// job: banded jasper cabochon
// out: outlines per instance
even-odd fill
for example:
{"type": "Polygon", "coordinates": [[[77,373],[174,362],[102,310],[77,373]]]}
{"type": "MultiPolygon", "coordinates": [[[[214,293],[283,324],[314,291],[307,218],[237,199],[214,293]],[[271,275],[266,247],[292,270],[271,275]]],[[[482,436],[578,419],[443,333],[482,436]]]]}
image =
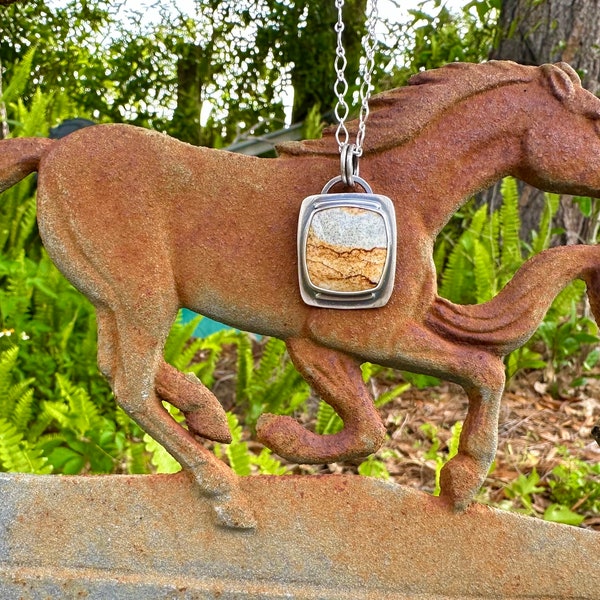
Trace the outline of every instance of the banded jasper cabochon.
{"type": "Polygon", "coordinates": [[[306,241],[306,263],[307,273],[312,285],[323,290],[335,292],[366,292],[377,287],[383,275],[388,253],[388,242],[385,222],[380,212],[349,206],[341,206],[316,211],[312,216],[306,241]]]}

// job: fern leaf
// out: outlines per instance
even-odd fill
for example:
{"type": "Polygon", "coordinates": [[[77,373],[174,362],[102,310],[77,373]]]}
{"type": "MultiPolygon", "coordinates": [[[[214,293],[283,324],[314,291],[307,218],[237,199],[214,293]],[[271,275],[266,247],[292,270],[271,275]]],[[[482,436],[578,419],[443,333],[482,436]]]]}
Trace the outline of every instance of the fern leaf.
{"type": "Polygon", "coordinates": [[[69,424],[65,426],[74,431],[81,437],[102,425],[98,408],[91,400],[84,388],[73,384],[65,377],[60,374],[56,374],[56,379],[59,391],[60,397],[67,402],[68,410],[66,417],[69,424]]]}
{"type": "Polygon", "coordinates": [[[26,431],[33,415],[33,408],[34,400],[33,389],[29,388],[24,391],[19,397],[15,404],[15,407],[11,419],[18,431],[26,431]]]}
{"type": "Polygon", "coordinates": [[[503,180],[501,187],[501,192],[503,199],[500,215],[502,245],[501,252],[501,266],[503,273],[508,274],[506,281],[501,282],[504,284],[512,275],[516,269],[523,261],[521,253],[521,245],[519,236],[520,226],[520,221],[518,205],[518,192],[516,180],[512,177],[508,177],[503,180]]]}
{"type": "Polygon", "coordinates": [[[13,379],[12,373],[16,366],[19,350],[19,346],[14,346],[0,353],[0,416],[5,418],[9,416],[13,409],[14,405],[14,395],[11,395],[11,391],[13,379]]]}
{"type": "Polygon", "coordinates": [[[474,270],[476,289],[476,300],[478,304],[489,300],[496,295],[497,291],[496,286],[497,281],[494,264],[484,245],[478,239],[474,246],[474,270]]]}
{"type": "Polygon", "coordinates": [[[337,433],[343,429],[343,421],[330,405],[321,400],[319,404],[316,421],[315,430],[319,435],[324,435],[337,433]]]}
{"type": "Polygon", "coordinates": [[[437,273],[442,273],[444,268],[445,263],[448,255],[449,249],[449,242],[445,237],[440,239],[435,246],[433,256],[434,265],[437,273]]]}
{"type": "Polygon", "coordinates": [[[202,319],[202,316],[199,315],[187,323],[182,323],[183,315],[182,311],[179,311],[176,319],[172,327],[165,343],[163,354],[165,359],[168,363],[172,364],[183,351],[193,336],[194,332],[202,319]]]}
{"type": "Polygon", "coordinates": [[[18,97],[22,95],[29,80],[31,74],[34,55],[37,47],[34,46],[27,51],[19,63],[15,67],[10,82],[6,87],[0,99],[0,103],[8,104],[15,101],[18,97]]]}
{"type": "Polygon", "coordinates": [[[43,451],[39,446],[30,443],[23,439],[23,435],[18,432],[14,424],[7,420],[0,418],[0,461],[5,471],[29,473],[50,473],[52,469],[47,463],[47,458],[43,455],[43,451]]]}
{"type": "Polygon", "coordinates": [[[258,456],[251,456],[251,462],[258,467],[258,473],[265,475],[284,475],[289,473],[289,469],[273,456],[271,451],[267,448],[263,448],[258,456]]]}
{"type": "Polygon", "coordinates": [[[240,335],[237,340],[237,356],[236,379],[236,399],[239,404],[249,401],[251,384],[253,380],[253,358],[251,341],[249,335],[240,335]]]}
{"type": "Polygon", "coordinates": [[[258,366],[255,370],[253,376],[253,384],[263,388],[267,386],[270,380],[274,377],[281,366],[283,357],[286,351],[286,347],[284,342],[276,338],[268,338],[263,347],[262,355],[258,366]]]}
{"type": "Polygon", "coordinates": [[[146,452],[146,446],[142,443],[131,443],[128,448],[126,454],[127,474],[144,474],[149,473],[149,467],[147,463],[146,452]]]}
{"type": "Polygon", "coordinates": [[[146,433],[143,438],[145,449],[150,454],[150,462],[155,468],[155,473],[175,473],[181,471],[181,465],[168,453],[166,449],[153,438],[146,433]]]}
{"type": "Polygon", "coordinates": [[[545,203],[538,230],[535,234],[533,241],[531,255],[536,254],[549,247],[552,233],[552,221],[558,210],[560,202],[560,196],[557,194],[545,193],[545,203]]]}
{"type": "Polygon", "coordinates": [[[473,291],[472,258],[474,241],[473,236],[473,232],[467,229],[461,236],[449,255],[447,264],[442,274],[441,283],[439,292],[441,296],[457,303],[474,303],[475,299],[473,291]]]}
{"type": "Polygon", "coordinates": [[[232,442],[226,448],[225,452],[232,470],[239,476],[246,476],[251,474],[251,461],[250,454],[247,443],[242,440],[242,428],[236,416],[232,412],[227,412],[227,418],[232,437],[232,442]]]}
{"type": "Polygon", "coordinates": [[[17,249],[22,249],[33,231],[36,223],[36,203],[35,196],[31,196],[20,206],[17,214],[18,224],[16,239],[12,242],[12,246],[17,249]]]}
{"type": "Polygon", "coordinates": [[[291,362],[287,362],[283,368],[283,372],[276,377],[266,389],[262,390],[261,397],[264,410],[279,414],[289,414],[292,412],[310,396],[310,388],[291,362]]]}

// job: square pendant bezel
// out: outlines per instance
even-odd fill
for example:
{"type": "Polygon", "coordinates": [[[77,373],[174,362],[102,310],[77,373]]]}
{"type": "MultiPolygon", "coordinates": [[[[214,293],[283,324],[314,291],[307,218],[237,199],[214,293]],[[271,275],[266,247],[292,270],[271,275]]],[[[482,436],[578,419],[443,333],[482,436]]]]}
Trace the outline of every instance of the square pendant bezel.
{"type": "Polygon", "coordinates": [[[362,309],[382,307],[387,303],[392,293],[394,284],[396,259],[397,234],[394,205],[388,196],[369,193],[352,193],[330,193],[313,195],[304,199],[300,209],[297,242],[298,250],[298,268],[301,297],[306,304],[323,308],[348,309],[362,309]],[[330,290],[316,286],[310,278],[306,257],[307,241],[312,220],[319,212],[335,208],[353,208],[371,211],[380,215],[383,220],[387,241],[386,258],[379,283],[372,289],[354,292],[330,290]]]}

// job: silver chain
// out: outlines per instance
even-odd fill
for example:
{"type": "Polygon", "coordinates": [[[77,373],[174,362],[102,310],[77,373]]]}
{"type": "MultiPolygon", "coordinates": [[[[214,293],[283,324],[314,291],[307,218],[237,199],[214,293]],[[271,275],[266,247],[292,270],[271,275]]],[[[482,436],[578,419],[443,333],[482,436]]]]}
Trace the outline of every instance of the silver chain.
{"type": "Polygon", "coordinates": [[[345,75],[347,61],[342,36],[344,30],[343,13],[344,0],[335,0],[338,16],[334,29],[337,35],[336,55],[334,65],[337,77],[334,86],[334,90],[337,100],[334,112],[338,123],[336,138],[342,158],[342,175],[345,183],[352,183],[352,178],[346,179],[345,170],[345,165],[354,164],[352,170],[354,175],[358,175],[358,166],[357,159],[362,155],[367,121],[369,114],[369,100],[373,87],[371,81],[375,63],[376,40],[375,31],[378,18],[377,5],[377,0],[371,0],[366,23],[366,32],[362,39],[362,45],[365,55],[360,67],[361,84],[359,93],[361,104],[359,116],[359,126],[355,144],[349,144],[349,133],[345,124],[350,109],[345,99],[348,91],[348,85],[345,75]]]}

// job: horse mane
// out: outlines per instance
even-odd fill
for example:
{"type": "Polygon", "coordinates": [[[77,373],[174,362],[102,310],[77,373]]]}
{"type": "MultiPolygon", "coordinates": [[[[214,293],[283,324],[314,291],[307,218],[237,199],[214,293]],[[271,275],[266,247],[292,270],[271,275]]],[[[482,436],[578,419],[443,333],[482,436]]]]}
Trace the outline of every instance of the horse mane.
{"type": "MultiPolygon", "coordinates": [[[[374,96],[369,103],[370,111],[364,149],[364,153],[376,153],[404,143],[415,137],[431,120],[459,102],[479,93],[509,84],[530,82],[544,73],[539,67],[526,66],[509,61],[491,61],[483,63],[452,63],[437,69],[421,72],[410,78],[407,86],[390,90],[374,96]]],[[[337,125],[326,128],[322,139],[285,143],[277,146],[278,155],[339,154],[338,146],[334,136],[337,125]]],[[[348,122],[347,127],[353,140],[358,128],[358,120],[348,122]]]]}

